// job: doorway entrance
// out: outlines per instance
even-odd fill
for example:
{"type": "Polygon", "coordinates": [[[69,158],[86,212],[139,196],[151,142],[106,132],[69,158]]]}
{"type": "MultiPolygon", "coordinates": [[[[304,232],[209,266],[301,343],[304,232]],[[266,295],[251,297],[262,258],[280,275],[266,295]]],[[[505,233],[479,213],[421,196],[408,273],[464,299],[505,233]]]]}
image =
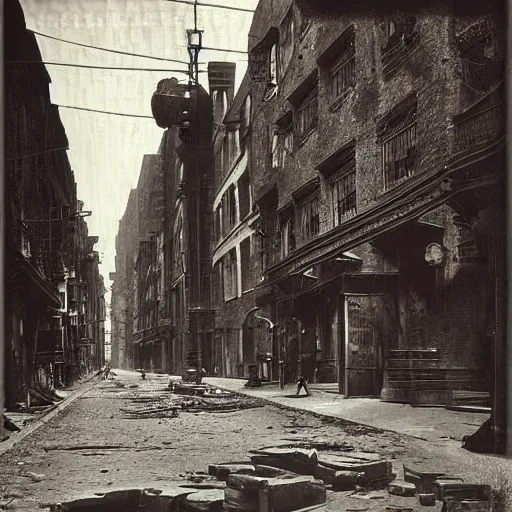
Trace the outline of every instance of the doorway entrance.
{"type": "Polygon", "coordinates": [[[386,294],[345,294],[341,302],[343,309],[342,313],[344,327],[341,338],[339,388],[340,392],[347,397],[380,397],[383,381],[385,353],[394,343],[396,336],[396,323],[395,302],[393,296],[386,294]]]}

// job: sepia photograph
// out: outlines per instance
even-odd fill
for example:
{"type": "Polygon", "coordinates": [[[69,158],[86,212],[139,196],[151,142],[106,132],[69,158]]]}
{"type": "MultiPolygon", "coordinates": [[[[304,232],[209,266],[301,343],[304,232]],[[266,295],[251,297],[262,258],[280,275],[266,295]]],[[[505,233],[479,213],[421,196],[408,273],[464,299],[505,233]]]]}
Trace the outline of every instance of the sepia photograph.
{"type": "Polygon", "coordinates": [[[3,0],[3,153],[0,262],[2,303],[0,324],[0,510],[98,512],[512,512],[512,314],[508,299],[512,246],[508,231],[507,112],[511,54],[510,7],[505,0],[390,0],[3,0]]]}

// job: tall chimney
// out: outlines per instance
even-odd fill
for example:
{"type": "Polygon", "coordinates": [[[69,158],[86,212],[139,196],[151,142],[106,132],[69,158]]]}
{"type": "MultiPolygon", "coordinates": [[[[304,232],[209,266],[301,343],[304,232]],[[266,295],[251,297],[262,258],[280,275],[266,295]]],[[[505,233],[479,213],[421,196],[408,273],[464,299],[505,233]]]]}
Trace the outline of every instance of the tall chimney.
{"type": "Polygon", "coordinates": [[[212,98],[214,111],[214,123],[220,124],[229,105],[233,99],[235,86],[236,63],[227,62],[208,62],[208,73],[209,91],[212,98]]]}

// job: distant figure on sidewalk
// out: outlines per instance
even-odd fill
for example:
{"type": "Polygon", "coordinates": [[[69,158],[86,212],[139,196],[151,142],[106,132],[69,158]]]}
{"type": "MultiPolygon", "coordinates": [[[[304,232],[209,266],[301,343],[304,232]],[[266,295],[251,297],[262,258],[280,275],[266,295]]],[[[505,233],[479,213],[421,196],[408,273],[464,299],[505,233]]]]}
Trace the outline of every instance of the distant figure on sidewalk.
{"type": "Polygon", "coordinates": [[[305,392],[306,392],[306,396],[311,396],[306,379],[302,376],[300,376],[297,382],[297,391],[296,395],[298,396],[299,395],[302,388],[304,388],[305,392]]]}

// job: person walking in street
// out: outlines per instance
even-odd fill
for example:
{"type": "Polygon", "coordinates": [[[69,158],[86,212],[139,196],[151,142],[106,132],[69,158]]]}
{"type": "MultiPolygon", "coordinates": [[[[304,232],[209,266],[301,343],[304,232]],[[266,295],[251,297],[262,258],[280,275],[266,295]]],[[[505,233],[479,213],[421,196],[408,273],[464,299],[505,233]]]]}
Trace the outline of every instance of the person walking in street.
{"type": "Polygon", "coordinates": [[[298,397],[302,388],[306,391],[306,396],[311,396],[306,379],[302,376],[299,376],[299,378],[297,382],[297,390],[296,394],[298,397]]]}

